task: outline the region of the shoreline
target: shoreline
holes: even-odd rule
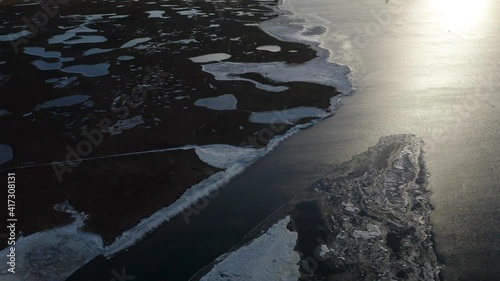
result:
[[[291,127],[284,135],[274,137],[265,148],[255,149],[256,153],[252,160],[245,159],[243,163],[239,163],[239,159],[229,165],[226,171],[218,172],[206,179],[186,190],[181,197],[177,199],[174,203],[155,212],[147,218],[141,220],[139,224],[124,232],[111,244],[105,246],[94,237],[90,238],[89,243],[96,243],[94,249],[100,249],[98,255],[111,256],[123,250],[132,246],[140,241],[154,229],[158,228],[161,225],[190,206],[198,200],[227,183],[235,176],[243,171],[249,166],[272,150],[281,142],[302,129],[313,125],[320,121],[333,115],[340,105],[340,101],[343,96],[351,93],[344,93],[331,98],[329,108],[327,112],[311,121]],[[27,241],[32,240],[34,236],[39,237],[45,233],[49,235],[53,232],[57,232],[62,228],[52,228],[27,236],[20,236],[21,245],[24,238]],[[65,226],[74,229],[75,232],[66,237],[71,239],[80,235],[86,236],[87,232],[81,232],[77,226],[80,219],[73,222]],[[93,160],[106,158],[108,156],[97,156],[96,159],[89,159],[89,161]],[[194,146],[185,149],[196,149],[204,146]],[[134,155],[134,152],[129,155],[116,155],[119,157]],[[3,170],[8,170],[13,167],[2,167]],[[315,59],[322,60],[321,55]],[[348,89],[344,86],[340,86],[345,90]],[[76,213],[73,213],[73,217],[76,218]],[[138,154],[144,153],[142,152],[135,152]],[[289,43],[287,40],[284,44]],[[212,147],[209,145],[204,147]],[[234,149],[239,150],[235,146]],[[91,259],[90,255],[87,259]]]

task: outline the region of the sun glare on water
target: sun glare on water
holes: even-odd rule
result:
[[[487,4],[489,0],[434,0],[433,2],[438,13],[442,14],[443,25],[448,31],[461,34],[468,35],[473,32],[481,20],[485,15],[487,8]]]

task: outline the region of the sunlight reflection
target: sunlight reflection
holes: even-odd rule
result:
[[[434,2],[438,11],[442,16],[444,26],[448,31],[461,34],[468,34],[474,31],[474,30],[483,17],[487,7],[487,0],[436,0]]]

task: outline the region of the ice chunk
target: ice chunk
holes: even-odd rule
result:
[[[236,163],[249,163],[255,160],[259,155],[256,149],[252,148],[245,148],[228,145],[220,144],[218,145],[211,145],[203,147],[198,147],[195,149],[196,153],[201,160],[210,165],[219,168],[223,169],[227,168]]]
[[[195,102],[195,105],[210,108],[208,109],[221,110],[232,110],[236,109],[237,104],[237,100],[233,95],[229,94],[224,95],[212,98],[208,98],[200,99]]]
[[[208,54],[195,57],[191,57],[190,60],[196,63],[203,63],[219,61],[228,59],[232,56],[231,55],[223,53],[215,53],[211,54]]]

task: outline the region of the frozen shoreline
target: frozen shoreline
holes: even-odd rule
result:
[[[348,77],[349,71],[348,67],[335,64],[328,62],[328,51],[320,48],[316,33],[304,24],[303,30],[293,28],[289,30],[269,28],[275,24],[274,20],[288,21],[292,20],[284,13],[279,11],[280,15],[276,18],[263,22],[261,28],[273,37],[285,41],[307,44],[316,50],[318,54],[318,58],[304,64],[302,68],[294,68],[278,63],[242,63],[238,66],[245,68],[249,64],[264,74],[268,66],[274,67],[280,64],[283,72],[290,71],[283,76],[279,73],[269,76],[269,79],[283,82],[304,81],[337,87],[343,93],[332,98],[329,109],[308,123],[295,126],[282,135],[274,137],[265,148],[256,149],[251,153],[237,154],[231,163],[224,163],[225,171],[217,173],[186,190],[184,194],[172,204],[159,210],[119,236],[113,243],[107,246],[103,246],[103,242],[98,235],[86,233],[80,230],[84,223],[85,215],[76,212],[69,206],[65,206],[65,210],[73,215],[75,221],[68,225],[39,232],[25,237],[21,236],[18,241],[18,255],[32,261],[30,264],[18,264],[20,274],[8,275],[11,280],[22,280],[29,275],[29,280],[44,280],[48,278],[53,281],[64,280],[76,270],[98,255],[111,256],[122,250],[132,246],[162,224],[189,207],[212,191],[221,187],[256,161],[268,153],[282,141],[299,131],[333,115],[341,103],[342,96],[351,94],[354,90],[352,83]],[[74,241],[86,241],[82,247],[88,249],[75,259],[67,258],[72,262],[72,266],[66,268],[61,261],[45,260],[43,266],[47,268],[58,268],[57,272],[38,271],[42,258],[43,252],[66,252],[75,248],[75,244],[67,242]],[[191,146],[185,149],[196,149],[198,153],[204,148],[216,148],[210,151],[215,158],[220,158],[220,149],[230,147],[222,144],[209,146]],[[324,70],[318,75],[310,74],[310,70],[319,70]],[[204,162],[213,165],[214,159],[207,160],[206,153]],[[4,268],[0,268],[0,276],[5,277]],[[237,151],[244,148],[232,147]],[[7,249],[3,249],[0,254],[6,253]],[[217,65],[215,64],[205,65],[208,67]],[[280,9],[282,2],[275,9]],[[326,76],[334,72],[334,76]],[[220,64],[223,68],[228,66]],[[25,275],[21,276],[23,271]]]

